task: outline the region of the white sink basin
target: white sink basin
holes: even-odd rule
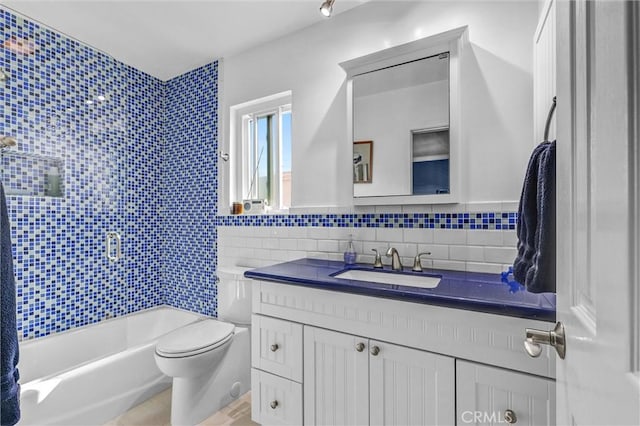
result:
[[[385,284],[398,285],[422,288],[436,288],[442,278],[426,275],[412,275],[408,274],[354,269],[345,271],[334,276],[336,278],[346,279],[379,283]]]

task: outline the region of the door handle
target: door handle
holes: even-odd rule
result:
[[[526,352],[532,357],[536,358],[540,356],[542,349],[541,344],[553,346],[556,350],[560,359],[564,359],[566,355],[566,341],[564,327],[561,322],[557,322],[553,330],[549,331],[545,331],[527,328],[524,344]]]

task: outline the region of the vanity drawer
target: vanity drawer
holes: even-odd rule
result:
[[[252,420],[263,425],[275,424],[282,425],[303,425],[302,384],[252,368],[251,396],[252,400]]]
[[[258,315],[252,315],[252,367],[302,383],[302,325],[297,323]]]

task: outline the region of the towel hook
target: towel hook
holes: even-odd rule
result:
[[[552,104],[550,109],[548,115],[546,122],[544,133],[544,141],[547,142],[549,134],[551,123],[556,106],[556,95],[555,97],[554,95]]]

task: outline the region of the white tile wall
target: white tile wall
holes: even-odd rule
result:
[[[255,267],[264,266],[305,257],[333,260],[343,260],[343,255],[348,243],[349,235],[353,235],[354,246],[358,254],[358,263],[373,263],[374,257],[371,250],[376,249],[384,252],[390,246],[395,247],[400,254],[404,265],[410,267],[417,252],[431,252],[431,256],[424,256],[422,262],[425,267],[479,272],[500,273],[511,265],[516,255],[516,231],[472,230],[410,229],[394,228],[333,228],[311,227],[248,227],[220,226],[218,230],[218,267],[239,265]],[[385,265],[391,263],[382,252]]]

